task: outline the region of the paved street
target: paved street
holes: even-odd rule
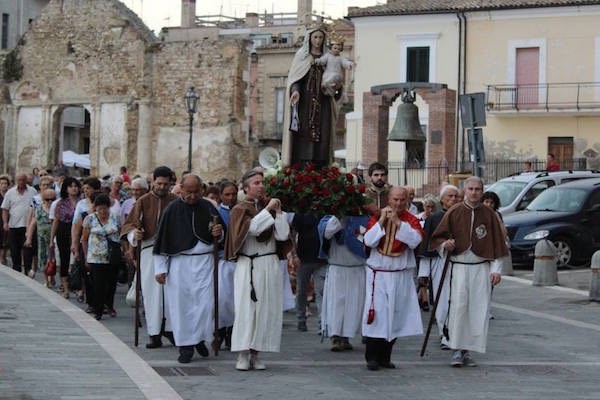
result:
[[[0,348],[0,399],[253,399],[383,399],[387,398],[438,399],[598,399],[600,391],[596,373],[600,365],[600,304],[588,302],[589,269],[559,271],[560,283],[571,287],[533,288],[526,280],[531,277],[532,270],[517,270],[514,277],[507,277],[494,291],[488,353],[473,355],[480,367],[455,369],[448,366],[450,353],[441,351],[433,339],[425,357],[421,359],[418,354],[423,337],[399,339],[392,357],[398,369],[372,372],[366,370],[363,359],[364,347],[355,339],[355,351],[337,354],[330,352],[328,343],[320,343],[314,316],[309,321],[309,332],[301,333],[296,330],[293,313],[285,313],[282,353],[265,355],[268,371],[237,372],[234,368],[234,355],[226,352],[202,360],[195,354],[192,363],[184,366],[176,362],[177,351],[169,345],[157,350],[145,350],[146,335],[142,335],[140,348],[133,348],[132,309],[124,304],[125,286],[119,287],[117,294],[118,316],[113,319],[106,317],[99,323],[82,311],[74,299],[64,300],[55,292],[5,267],[0,267],[0,330],[2,337]]]

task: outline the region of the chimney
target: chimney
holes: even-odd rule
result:
[[[298,0],[297,11],[297,21],[298,25],[308,25],[311,23],[312,5],[312,0]]]
[[[195,27],[196,9],[196,0],[181,0],[182,11],[181,14],[181,27],[188,28]]]
[[[247,12],[245,18],[245,27],[248,28],[257,28],[259,25],[259,17],[257,13],[255,13]]]

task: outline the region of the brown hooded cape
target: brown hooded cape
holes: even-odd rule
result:
[[[453,206],[448,210],[431,236],[429,244],[429,250],[435,250],[447,239],[454,238],[456,246],[453,254],[461,254],[470,249],[474,254],[487,260],[494,260],[508,255],[505,235],[501,221],[496,212],[490,208],[481,204],[473,208],[464,201]]]
[[[235,261],[246,239],[252,218],[258,214],[262,209],[262,205],[247,200],[238,204],[231,210],[230,217],[230,222],[227,233],[225,244],[225,252],[224,254],[225,260]],[[291,249],[291,242],[289,241],[277,242],[277,252],[280,259],[284,259],[287,254]],[[260,242],[268,241],[273,236],[273,226],[259,235],[256,239]]]

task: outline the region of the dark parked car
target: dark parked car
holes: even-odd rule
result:
[[[532,264],[534,259],[534,249],[538,240],[546,238],[552,241],[557,248],[558,266],[573,265],[580,265],[589,262],[593,253],[600,248],[600,177],[575,181],[550,188],[544,191],[530,203],[526,209],[509,215],[504,218],[511,244],[512,259],[515,264]]]

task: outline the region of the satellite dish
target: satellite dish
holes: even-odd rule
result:
[[[279,152],[275,148],[271,147],[266,147],[259,153],[259,157],[258,161],[261,166],[266,169],[273,168],[280,159]]]

